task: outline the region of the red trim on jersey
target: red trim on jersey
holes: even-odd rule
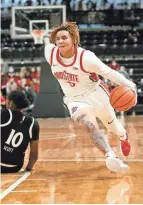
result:
[[[67,65],[68,64],[64,64],[60,59],[60,53],[58,48],[57,52],[57,55],[56,56],[57,60],[62,66],[67,67],[74,65],[77,57],[77,47],[75,47],[75,54],[74,59],[72,63]]]
[[[88,73],[90,73],[88,71],[84,70],[82,62],[82,59],[84,52],[87,50],[83,50],[81,53],[80,58],[80,67],[83,72]]]
[[[95,74],[97,73],[91,73],[90,75],[90,79],[93,81],[98,81],[99,79],[98,75]]]
[[[55,47],[53,47],[51,53],[50,61],[50,65],[52,65],[53,61],[53,54]]]
[[[84,69],[82,61],[83,55],[86,50],[84,50],[81,52],[80,59],[80,67],[83,72],[88,73],[90,73]],[[97,73],[91,73],[91,75],[90,76],[93,81],[98,81],[99,79],[98,75],[95,74]]]

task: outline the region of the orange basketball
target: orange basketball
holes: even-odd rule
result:
[[[134,92],[135,91],[132,91],[130,87],[126,86],[119,86],[115,88],[114,88],[111,93],[110,96],[110,102],[113,108],[119,111],[126,111],[132,108],[134,105],[136,101],[136,96]]]

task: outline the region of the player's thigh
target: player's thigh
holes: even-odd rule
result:
[[[88,103],[80,102],[71,102],[67,104],[67,106],[69,110],[71,117],[76,123],[87,125],[87,124],[91,124],[95,126],[97,130],[99,128],[97,123],[95,113],[94,115],[94,110]]]

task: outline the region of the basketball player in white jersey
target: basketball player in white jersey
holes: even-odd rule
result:
[[[130,152],[130,145],[126,131],[116,117],[114,110],[110,104],[109,99],[109,93],[104,84],[99,78],[98,75],[102,76],[106,79],[108,79],[118,85],[125,85],[130,87],[136,93],[136,85],[132,82],[127,79],[117,72],[111,69],[97,58],[95,54],[89,50],[85,50],[79,46],[80,40],[79,31],[76,23],[72,22],[67,22],[53,29],[50,35],[50,43],[45,46],[45,57],[48,62],[51,66],[52,73],[59,82],[64,93],[65,94],[64,101],[68,108],[70,113],[71,117],[75,122],[84,124],[89,131],[92,139],[97,148],[106,156],[106,164],[109,169],[114,172],[126,172],[128,169],[128,165],[124,164],[119,158],[117,158],[111,147],[105,139],[104,134],[100,130],[97,123],[96,118],[99,118],[109,131],[116,134],[119,138],[121,142],[121,150],[124,156],[128,156]]]

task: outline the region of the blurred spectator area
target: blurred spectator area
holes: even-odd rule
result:
[[[120,64],[124,66],[128,69],[132,68],[137,70],[134,73],[134,79],[138,81],[141,76],[139,75],[142,73],[143,65],[143,28],[126,28],[115,27],[117,28],[99,29],[80,29],[80,38],[81,42],[80,43],[83,48],[88,49],[92,51],[99,57],[104,61],[109,56],[118,56],[122,59]],[[11,39],[10,34],[6,34],[2,33],[1,36],[1,57],[6,61],[10,63],[19,63],[27,61],[29,62],[40,63],[40,58],[44,58],[44,45],[34,44],[33,39]],[[131,33],[133,39],[135,34],[135,40],[130,39]],[[127,60],[126,56],[130,56],[130,59],[134,60]]]
[[[39,92],[40,80],[40,64],[38,63],[24,63],[24,65],[23,62],[19,63],[14,62],[16,63],[9,63],[8,66],[8,70],[5,74],[3,69],[1,71],[1,89],[3,96],[7,96],[12,90],[17,90],[17,89],[21,90],[26,91],[27,87],[28,87],[34,91],[35,95]],[[31,103],[33,103],[32,100]],[[1,66],[3,67],[3,65]]]
[[[80,29],[81,46],[94,52],[98,55],[100,55],[104,52],[104,55],[129,54],[127,55],[134,54],[141,54],[143,50],[143,28],[129,28],[123,29],[125,28],[115,27],[117,28],[99,29]],[[23,59],[27,58],[31,59],[35,59],[40,57],[42,52],[41,52],[43,48],[41,45],[35,45],[33,39],[11,39],[10,34],[6,34],[2,33],[1,37],[2,59]]]
[[[8,66],[9,68],[7,73],[5,76],[2,72],[1,84],[1,88],[4,94],[8,89],[13,89],[13,85],[15,89],[15,87],[13,84],[11,87],[11,83],[10,83],[6,86],[7,82],[16,82],[17,88],[20,89],[27,89],[27,85],[35,92],[33,93],[37,93],[39,92],[40,82],[40,61],[36,63],[37,62],[29,60],[29,63],[25,63],[27,60],[19,62],[18,61],[8,62]],[[122,56],[124,55],[118,56],[120,55],[112,56],[105,56],[104,56],[103,52],[102,55],[98,56],[103,62],[109,66],[112,62],[116,60],[117,64],[121,65],[120,66],[119,72],[123,65],[128,75],[130,80],[134,81],[137,85],[138,98],[138,102],[139,104],[143,104],[143,57],[139,56],[140,55],[130,56]]]
[[[114,27],[110,28],[110,27],[106,29],[86,29],[86,31],[83,29],[82,28],[80,33],[81,39],[81,45],[86,48],[89,49],[89,48],[95,51],[94,47],[96,48],[96,52],[100,47],[104,49],[105,48],[104,52],[109,52],[108,51],[108,49],[113,48],[115,48],[115,51],[117,46],[119,50],[121,48],[125,48],[127,49],[124,49],[127,54],[128,52],[127,48],[128,46],[134,48],[136,47],[133,45],[139,45],[139,47],[143,45],[143,28],[137,29],[136,30],[138,35],[136,36],[134,36],[133,32],[134,28],[128,28]],[[132,34],[132,38],[134,38],[137,40],[132,40],[130,39]],[[106,51],[106,47],[108,47],[107,51]],[[110,50],[109,53],[111,52]],[[134,52],[133,50],[132,52]],[[136,50],[135,52],[137,52]]]
[[[139,102],[141,104],[143,104],[143,12],[141,9],[129,10],[113,10],[97,11],[97,5],[88,5],[88,12],[85,8],[81,11],[83,5],[79,4],[76,12],[75,8],[73,3],[73,6],[70,11],[67,12],[67,21],[76,21],[79,26],[80,30],[80,43],[83,48],[88,49],[94,52],[105,64],[110,65],[113,59],[121,66],[124,66],[130,77],[138,86]],[[31,68],[37,68],[40,64],[41,59],[44,58],[44,45],[35,45],[33,39],[11,39],[10,33],[11,15],[11,7],[6,9],[2,9],[1,36],[1,56],[3,60],[7,63],[8,68],[12,66],[15,70],[13,72],[7,71],[7,76],[6,80],[2,75],[3,88],[3,92],[6,92],[6,83],[20,78],[20,86],[18,83],[17,87],[27,90],[27,85],[36,93],[39,88],[39,81],[35,80],[35,77],[31,77]],[[9,83],[7,87],[10,89],[15,89],[16,86],[11,86],[11,83]],[[25,74],[23,70],[25,70],[23,67],[27,68]],[[77,2],[82,3],[80,0]],[[66,3],[70,2],[67,0]],[[57,3],[60,1],[56,1]]]
[[[118,25],[123,26],[139,26],[143,25],[143,9],[121,9],[117,10],[113,9],[100,9],[100,8],[96,6],[95,0],[89,0],[88,2],[84,2],[84,0],[79,0],[79,1],[79,3],[82,2],[82,7],[79,6],[77,9],[75,9],[74,2],[78,1],[78,0],[74,0],[72,5],[72,1],[68,0],[62,0],[61,3],[57,1],[57,4],[55,4],[51,2],[51,4],[47,2],[42,4],[42,5],[61,5],[66,5],[67,12],[66,13],[67,17],[67,21],[74,21],[78,23],[80,27],[93,28],[93,27],[98,28],[98,27]],[[8,8],[2,8],[1,11],[1,22],[2,20],[1,28],[4,29],[9,29],[10,26],[12,21],[11,20],[11,7],[6,7]],[[42,15],[41,13],[40,15],[44,20],[45,16],[44,11]],[[49,22],[50,20],[50,14],[48,18]],[[33,14],[33,19],[35,15],[36,14]],[[21,2],[23,1],[18,1]]]

